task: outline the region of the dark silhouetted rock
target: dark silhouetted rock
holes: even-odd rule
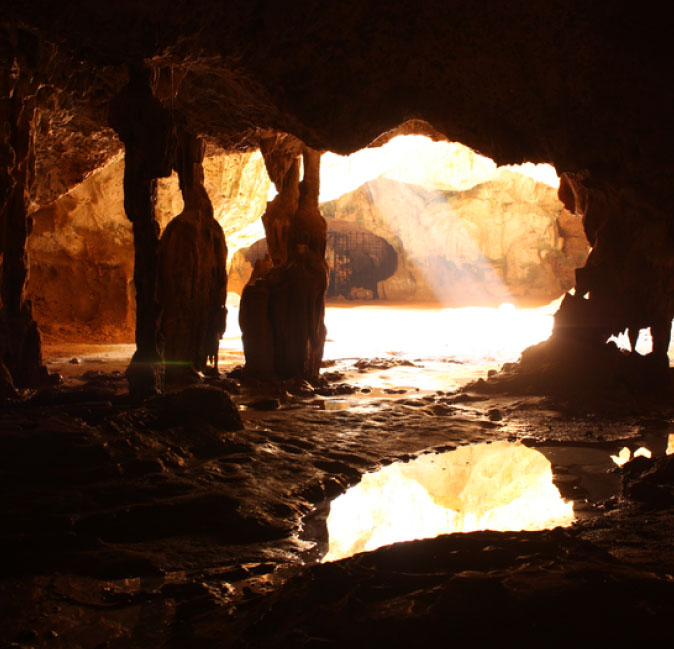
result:
[[[191,422],[203,421],[223,430],[232,431],[241,429],[243,425],[238,410],[228,394],[222,390],[211,386],[200,385],[188,387],[176,392],[172,392],[158,397],[150,405],[160,413],[164,423],[171,425],[181,425]]]

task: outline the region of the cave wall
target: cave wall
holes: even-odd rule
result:
[[[39,0],[10,6],[2,16],[2,65],[6,74],[14,70],[14,50],[36,95],[36,126],[43,136],[34,148],[49,167],[57,165],[59,143],[69,138],[78,145],[63,156],[62,191],[79,181],[120,149],[110,136],[107,108],[128,81],[128,68],[145,64],[155,79],[156,98],[191,132],[227,150],[257,149],[264,138],[279,132],[291,134],[313,149],[348,153],[360,148],[412,119],[425,122],[440,136],[463,143],[503,164],[527,160],[553,162],[558,172],[585,172],[582,183],[592,199],[603,194],[629,199],[640,215],[634,220],[611,215],[612,224],[593,238],[587,217],[584,226],[589,239],[606,251],[601,280],[594,281],[594,294],[603,294],[623,321],[633,316],[609,288],[622,263],[632,266],[635,276],[648,276],[648,283],[635,287],[635,304],[669,303],[669,253],[650,255],[640,246],[624,248],[620,242],[623,222],[638,236],[645,218],[662,223],[663,250],[672,249],[672,168],[674,87],[662,81],[670,76],[672,57],[668,22],[655,11],[620,3],[541,0],[508,3],[432,0],[424,4],[392,3],[384,13],[376,6],[349,0],[328,5],[304,2],[271,6],[258,2],[204,3],[196,13],[191,3],[154,0],[107,5],[76,0],[66,5]],[[29,195],[40,196],[39,184]]]
[[[328,263],[332,272],[328,297],[404,301],[438,301],[452,306],[497,305],[505,301],[529,305],[547,303],[575,286],[575,269],[584,265],[589,250],[580,215],[565,209],[554,187],[510,168],[497,168],[494,163],[455,143],[435,148],[427,158],[411,155],[379,177],[333,201],[320,204],[321,211],[328,223]],[[259,243],[235,253],[231,265],[230,290],[240,292],[250,276],[255,262],[266,254],[264,243]],[[371,276],[380,273],[374,282],[357,278],[360,252],[371,261]],[[393,267],[382,257],[384,250],[377,240],[384,240],[395,254]],[[350,238],[339,245],[351,247],[350,253],[335,250],[335,243],[342,234]],[[362,241],[358,240],[357,229],[362,232]],[[414,184],[401,179],[414,179]]]
[[[556,189],[513,171],[501,169],[495,178],[461,191],[439,191],[383,178],[376,179],[355,191],[321,207],[327,217],[361,224],[391,243],[398,253],[400,261],[395,275],[381,283],[380,296],[385,299],[439,301],[452,306],[463,306],[473,304],[497,305],[505,301],[545,303],[555,299],[575,285],[574,269],[584,264],[588,249],[580,218],[565,210],[557,197]]]
[[[28,241],[31,269],[28,289],[42,333],[47,341],[74,340],[105,342],[133,342],[135,310],[133,278],[133,240],[131,224],[125,216],[123,189],[124,159],[118,157],[52,203],[33,212],[34,229]],[[205,187],[213,203],[214,216],[222,223],[226,236],[237,232],[256,220],[264,210],[269,181],[261,154],[252,152],[227,154],[211,150],[204,161]],[[156,212],[161,231],[184,208],[177,173],[159,180]]]

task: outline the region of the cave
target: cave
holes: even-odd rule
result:
[[[143,2],[98,3],[37,1],[4,6],[0,24],[0,473],[3,509],[0,637],[8,647],[278,647],[405,646],[448,638],[484,647],[497,642],[557,646],[662,645],[668,635],[674,584],[674,413],[669,350],[674,309],[674,226],[671,169],[673,96],[668,21],[644,6],[568,1],[388,3],[385,10],[369,3]],[[378,173],[330,196],[324,171],[346,156],[387,154],[409,137],[446,152],[436,181],[464,156],[474,170],[486,159],[492,175],[474,182],[432,185],[419,179],[421,163],[406,151],[400,163],[412,176]],[[493,343],[499,324],[453,326],[462,310],[500,315],[511,356],[490,355],[490,368],[467,363],[470,339]],[[535,522],[495,524],[496,514],[524,496],[531,481],[564,511]],[[537,339],[525,339],[525,312],[540,310],[550,327]],[[331,351],[350,326],[363,349],[347,360]],[[336,542],[336,521],[375,520],[351,539]],[[554,170],[555,187],[521,175],[523,169],[544,164]],[[532,197],[524,220],[510,220],[523,192]],[[430,525],[431,511],[453,525]]]

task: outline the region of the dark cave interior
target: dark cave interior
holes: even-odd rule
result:
[[[469,2],[375,3],[130,1],[105,3],[3,3],[0,19],[0,476],[3,506],[0,647],[274,647],[401,646],[448,637],[483,647],[505,639],[529,646],[662,644],[670,632],[674,582],[674,456],[665,449],[674,427],[669,350],[674,306],[674,225],[672,56],[668,20],[646,7],[597,1]],[[363,198],[390,198],[392,183],[378,178],[345,199],[319,204],[321,155],[381,146],[401,135],[424,135],[437,142],[460,143],[500,165],[550,163],[560,178],[555,226],[561,249],[550,257],[563,298],[550,338],[523,351],[519,361],[457,390],[391,394],[368,411],[354,377],[324,363],[326,297],[382,299],[391,277],[400,278],[401,251],[379,232],[335,217]],[[540,450],[552,465],[552,481],[577,512],[574,525],[534,531],[469,531],[391,545],[325,563],[328,503],[380,467],[436,454],[505,441]],[[211,180],[215,164],[228,165],[260,187],[263,169],[277,192],[261,205],[265,239],[232,255]],[[86,367],[78,382],[46,368],[41,337],[66,344],[84,331],[91,340],[119,342],[131,331],[136,345],[129,366]],[[246,363],[231,372],[218,369],[219,343],[227,328],[228,256],[251,266],[242,283],[239,317]],[[98,294],[100,319],[86,328],[58,329],[43,303],[55,299],[56,276],[77,278],[66,285],[72,321],[92,318],[84,289]],[[126,225],[94,222],[110,197],[96,184],[83,208],[75,192],[106,174],[113,178]],[[397,368],[404,362],[365,358],[352,372]],[[642,356],[634,350],[637,332],[650,328],[653,351]],[[323,397],[362,399],[346,410],[331,409]],[[620,350],[606,339],[626,330],[633,351]],[[445,282],[461,285],[468,276],[445,264]],[[617,468],[607,457],[625,448],[632,459]],[[180,204],[161,197],[167,182],[175,182]],[[79,247],[100,264],[88,265],[71,252]],[[647,458],[635,450],[648,444],[659,451]]]

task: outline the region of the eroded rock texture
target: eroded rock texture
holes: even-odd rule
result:
[[[226,267],[227,249],[222,229],[213,216],[213,209],[205,188],[202,163],[204,152],[203,141],[183,134],[180,144],[178,172],[185,205],[183,212],[170,222],[163,233],[159,246],[158,273],[158,297],[161,310],[160,323],[160,335],[165,365],[165,378],[168,385],[196,379],[196,373],[206,370],[208,361],[213,362],[213,369],[217,374],[217,358],[219,341],[226,328],[226,310],[225,306],[227,287]]]
[[[57,200],[30,213],[34,224],[28,242],[31,270],[27,288],[40,329],[46,341],[134,342],[135,300],[133,284],[134,256],[132,225],[125,215],[123,186],[124,160],[121,154]],[[259,152],[226,153],[214,147],[207,147],[203,164],[205,188],[212,203],[214,216],[222,226],[228,240],[240,245],[256,240],[257,231],[249,233],[250,227],[264,212],[269,182],[262,156]],[[184,206],[176,172],[171,177],[158,179],[155,215],[161,231]]]
[[[253,378],[298,378],[317,379],[326,335],[324,322],[325,298],[328,281],[328,269],[325,259],[327,227],[318,207],[320,152],[305,148],[303,152],[304,166],[304,179],[299,183],[299,158],[291,158],[281,178],[273,169],[274,161],[270,165],[270,176],[275,180],[279,194],[269,203],[263,218],[269,253],[268,259],[258,261],[248,284],[241,295],[240,322],[246,359],[245,376]]]
[[[132,389],[140,393],[154,392],[157,388],[160,357],[157,342],[159,310],[156,285],[159,226],[155,213],[157,178],[171,176],[176,145],[171,117],[152,93],[144,71],[132,67],[130,82],[115,99],[110,108],[110,120],[125,146],[124,193],[125,212],[133,227],[134,243],[134,283],[136,294],[136,351],[127,372]]]
[[[582,215],[584,227],[593,248],[585,265],[576,271],[576,294],[578,298],[588,296],[587,303],[580,303],[581,321],[571,323],[576,327],[586,326],[595,329],[600,342],[609,334],[616,334],[628,329],[633,350],[640,329],[650,327],[653,338],[653,355],[657,362],[668,368],[667,351],[670,340],[671,321],[674,316],[674,260],[672,256],[674,237],[671,225],[653,207],[650,201],[642,200],[630,190],[618,191],[602,183],[594,184],[588,174],[564,174],[560,194],[574,211]]]
[[[330,275],[326,298],[365,299],[369,300],[378,298],[378,284],[395,273],[398,262],[398,255],[392,245],[385,239],[357,223],[327,219],[327,235],[326,258]],[[266,239],[260,239],[251,246],[239,250],[234,254],[229,271],[229,290],[241,293],[252,274],[255,263],[265,258],[268,254]]]
[[[403,124],[463,143],[503,164],[527,160],[552,162],[560,173],[588,169],[592,180],[588,193],[627,197],[636,205],[648,205],[655,220],[670,224],[669,208],[674,200],[671,177],[673,87],[662,83],[671,70],[671,55],[666,21],[638,6],[541,0],[520,4],[489,2],[478,12],[471,3],[434,0],[418,6],[395,2],[383,13],[379,7],[351,1],[309,8],[302,3],[269,7],[249,2],[205,3],[197,13],[187,4],[151,0],[142,4],[94,5],[79,0],[60,7],[46,0],[12,5],[2,18],[12,34],[21,34],[17,45],[37,83],[45,87],[39,144],[41,160],[57,161],[60,141],[77,143],[83,154],[63,155],[65,170],[61,184],[49,182],[36,196],[61,194],[120,149],[110,132],[105,108],[128,80],[127,67],[146,63],[153,71],[156,100],[181,118],[185,130],[227,149],[248,150],[274,139],[276,149],[293,149],[300,141],[315,149],[348,153],[389,135]],[[644,259],[642,246],[630,246],[626,264],[634,264],[634,276],[665,277],[667,268],[657,255]],[[621,291],[596,288],[594,300],[611,303],[607,310],[633,311],[633,307],[616,307]],[[649,321],[660,320],[667,306],[651,307],[644,291],[636,301],[645,303]],[[646,218],[638,216],[636,238]],[[139,194],[152,195],[147,186]]]
[[[29,274],[29,262],[26,252],[26,241],[32,227],[32,221],[28,215],[28,209],[35,178],[35,160],[34,141],[39,85],[29,70],[25,70],[20,50],[15,43],[7,42],[0,53],[0,121],[3,125],[0,134],[0,251],[2,255],[2,271],[0,287],[0,392],[12,396],[13,384],[19,387],[37,387],[50,379],[42,363],[40,334],[32,314],[32,306],[26,295],[26,285]]]
[[[454,306],[476,304],[497,305],[505,301],[549,303],[574,285],[574,269],[584,263],[588,249],[579,217],[564,210],[554,188],[513,171],[502,169],[492,178],[474,185],[468,180],[466,189],[445,189],[429,188],[381,177],[336,200],[320,206],[325,217],[362,225],[388,241],[395,248],[400,260],[394,276],[379,285],[380,298],[437,301]]]

